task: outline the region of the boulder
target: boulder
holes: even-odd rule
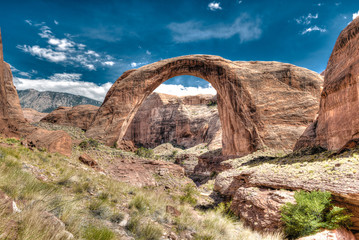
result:
[[[330,150],[336,150],[340,148],[350,140],[359,137],[359,98],[358,94],[359,80],[359,18],[356,18],[341,32],[336,42],[325,71],[324,83],[323,90],[321,95],[319,112],[316,125],[309,126],[309,129],[296,145],[295,150],[308,146],[308,142],[312,146],[318,145]],[[302,142],[303,138],[308,140]]]
[[[85,164],[95,169],[99,169],[100,168],[97,162],[87,154],[82,154],[79,158],[80,161]]]
[[[58,108],[41,119],[41,122],[46,122],[67,126],[72,126],[80,128],[86,131],[92,121],[94,116],[99,108],[99,107],[91,105],[77,105],[79,106],[69,107],[58,107]]]
[[[300,238],[297,240],[354,240],[356,239],[354,235],[349,231],[343,228],[339,228],[341,229],[329,230],[324,230],[318,233],[313,235]]]
[[[283,190],[275,190],[264,188],[248,187],[250,188],[239,187],[235,193],[233,199],[231,206],[231,210],[237,215],[246,223],[250,225],[254,229],[263,232],[276,232],[282,230],[283,224],[281,220],[281,208],[284,204],[288,202],[295,203],[294,192]]]
[[[60,153],[67,156],[71,156],[72,150],[72,141],[70,136],[65,132],[60,130],[56,131],[50,131],[43,129],[35,129],[31,134],[26,137],[27,142],[29,146],[39,148],[39,149],[43,148],[50,152],[55,153]]]

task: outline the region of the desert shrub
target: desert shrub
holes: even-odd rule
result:
[[[143,147],[138,148],[135,152],[135,154],[141,157],[148,158],[152,158],[154,157],[154,153],[152,149],[148,149]]]
[[[139,212],[143,212],[147,210],[149,208],[150,204],[149,200],[143,196],[142,195],[138,195],[134,197],[129,204],[130,209],[131,208],[134,208],[138,210]]]
[[[122,213],[115,213],[110,217],[110,221],[114,223],[120,223],[124,218],[124,214]]]
[[[131,232],[135,235],[136,235],[136,239],[143,240],[159,240],[162,236],[163,232],[161,227],[153,222],[148,221],[146,222],[141,221],[139,217],[137,216],[133,216],[129,221],[126,227]]]
[[[104,205],[104,201],[98,200],[95,200],[91,201],[88,207],[91,213],[94,217],[99,217],[97,218],[103,219],[107,218],[110,213],[108,212],[110,212],[109,208]]]
[[[97,148],[99,147],[99,142],[96,140],[90,138],[90,139],[82,141],[79,145],[80,148],[82,149]]]
[[[212,100],[211,99],[207,105],[208,107],[217,106],[217,101]]]
[[[295,193],[296,204],[288,203],[283,206],[281,210],[282,220],[285,224],[285,232],[289,239],[295,239],[299,237],[314,234],[323,228],[328,229],[335,229],[343,226],[347,227],[350,223],[350,215],[347,214],[345,209],[335,206],[331,202],[331,193],[329,192],[316,191],[310,192],[300,191]]]
[[[184,187],[183,191],[183,195],[181,196],[180,197],[180,201],[183,203],[188,203],[192,205],[195,205],[197,202],[196,196],[198,193],[194,186],[190,184],[188,184]]]
[[[115,238],[115,234],[110,230],[108,228],[102,227],[98,227],[91,225],[87,227],[86,227],[84,231],[83,235],[86,240],[111,240]]]
[[[13,138],[6,138],[5,141],[5,143],[10,144],[20,143],[20,140]]]
[[[215,211],[225,217],[227,217],[232,219],[236,219],[239,217],[236,217],[236,216],[230,208],[232,201],[228,201],[230,202],[221,202],[215,209]]]

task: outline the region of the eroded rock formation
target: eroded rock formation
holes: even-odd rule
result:
[[[95,115],[99,108],[99,107],[91,105],[77,105],[79,106],[69,107],[60,107],[53,111],[43,118],[40,120],[43,122],[47,122],[61,125],[70,126],[74,126],[80,128],[84,130],[87,130]]]
[[[152,93],[144,102],[138,110],[123,139],[132,141],[139,146],[144,146],[148,148],[153,148],[163,143],[170,143],[187,148],[192,147],[201,143],[208,143],[210,148],[217,148],[221,147],[221,127],[217,107],[207,106],[212,102],[216,101],[215,96],[211,95],[203,95],[180,97],[159,93]]]
[[[359,99],[358,95],[359,69],[359,18],[356,18],[342,31],[337,40],[325,71],[324,87],[321,96],[319,114],[316,122],[314,122],[300,139],[296,145],[295,149],[299,149],[305,147],[319,145],[331,150],[338,149],[351,139],[359,137]]]
[[[275,149],[291,148],[309,123],[313,120],[318,108],[319,95],[322,82],[320,75],[306,69],[283,63],[273,62],[233,62],[217,56],[201,55],[190,55],[160,61],[137,69],[127,71],[116,81],[107,94],[104,102],[95,116],[93,122],[87,132],[87,136],[98,139],[109,145],[120,144],[137,111],[146,98],[163,82],[173,77],[181,75],[190,75],[199,77],[211,83],[218,93],[217,101],[222,128],[223,155],[242,155],[250,153],[266,145]]]

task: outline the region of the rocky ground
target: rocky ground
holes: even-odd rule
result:
[[[0,142],[0,181],[1,201],[12,203],[19,210],[0,211],[0,231],[11,239],[21,239],[25,236],[35,239],[94,239],[95,234],[106,234],[111,239],[282,239],[280,234],[268,234],[262,235],[247,228],[241,222],[226,215],[224,206],[216,207],[210,195],[213,189],[213,181],[198,189],[191,180],[184,176],[184,169],[167,161],[142,158],[134,154],[111,148],[85,138],[81,129],[50,124],[42,125],[49,129],[65,130],[70,134],[75,142],[81,139],[82,144],[73,147],[73,154],[69,157],[59,154],[53,154],[34,148],[30,149],[22,146],[18,140],[2,138]]]

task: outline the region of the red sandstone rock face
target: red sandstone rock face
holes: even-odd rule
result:
[[[44,117],[48,115],[47,113],[42,113],[30,108],[23,108],[23,113],[26,120],[31,123],[38,122]]]
[[[324,89],[321,95],[320,108],[316,126],[315,125],[314,134],[309,135],[307,134],[303,135],[296,145],[295,149],[299,149],[305,147],[309,141],[311,146],[319,145],[328,149],[333,150],[338,149],[351,139],[359,137],[359,97],[358,99],[359,76],[359,18],[356,18],[342,31],[337,40],[325,71]]]
[[[211,95],[203,95],[180,97],[158,93],[153,93],[146,99],[137,112],[126,133],[124,140],[132,141],[137,145],[153,148],[161,144],[170,142],[174,144],[187,148],[192,147],[201,143],[208,143],[210,148],[221,148],[221,127],[217,108],[206,106],[211,102],[216,101],[215,96]]]
[[[94,116],[99,108],[99,107],[91,105],[77,105],[79,106],[69,107],[60,107],[53,111],[43,118],[40,120],[43,122],[55,123],[56,124],[68,126],[73,126],[78,127],[84,130],[86,130],[89,126],[92,121]]]
[[[127,71],[116,81],[107,94],[104,102],[95,116],[93,122],[87,132],[87,136],[98,139],[111,146],[116,142],[119,144],[125,135],[137,111],[146,98],[161,84],[170,78],[181,75],[191,75],[207,80],[218,91],[218,108],[221,121],[223,140],[223,155],[242,155],[250,153],[266,145],[275,149],[291,148],[309,123],[313,120],[318,108],[319,95],[322,82],[320,75],[308,70],[288,64],[275,62],[233,62],[216,56],[202,55],[190,55],[164,60],[144,66],[136,70]]]

